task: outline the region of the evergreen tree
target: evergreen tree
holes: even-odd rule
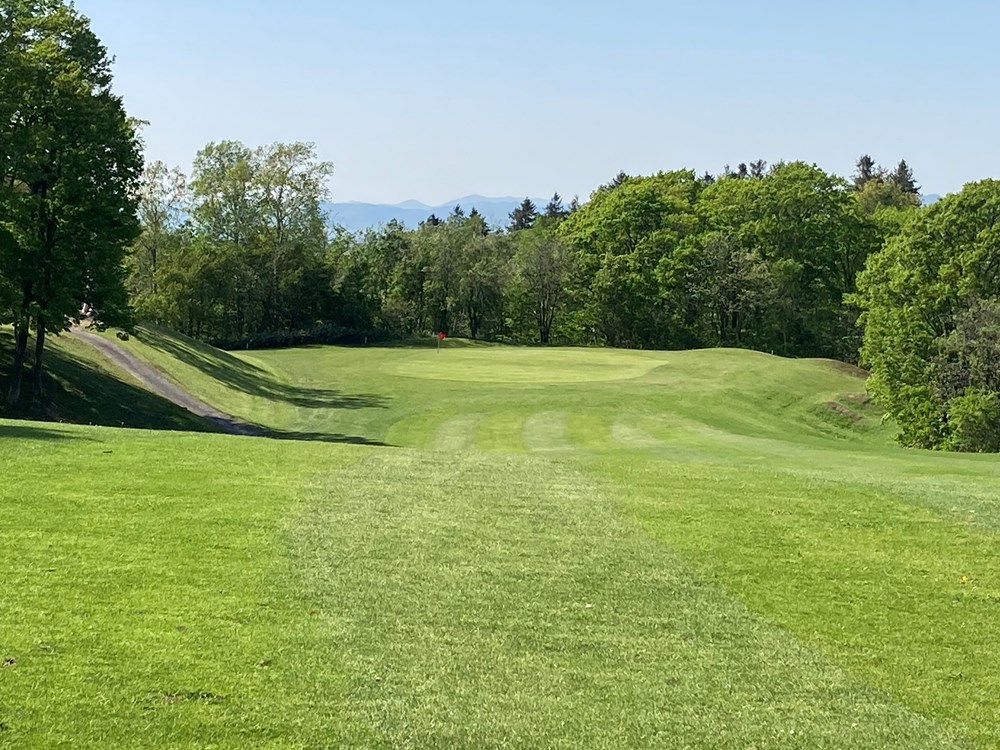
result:
[[[903,193],[919,197],[920,187],[915,181],[912,170],[907,164],[905,160],[901,160],[889,179],[898,186]]]
[[[626,172],[622,170],[616,175],[609,185],[611,189],[617,188],[629,180],[630,176]]]
[[[514,211],[510,213],[510,220],[509,231],[519,231],[531,228],[538,216],[535,204],[527,196],[522,203]]]
[[[562,202],[561,196],[556,191],[546,207],[545,216],[550,218],[559,219],[564,218],[567,214]]]
[[[881,174],[874,159],[869,155],[865,154],[860,157],[856,164],[856,171],[853,180],[853,186],[855,190],[859,191],[863,189],[865,185],[873,180],[877,180],[881,181]]]
[[[485,218],[474,206],[470,212],[465,225],[472,229],[473,233],[482,236],[486,236],[491,232]]]

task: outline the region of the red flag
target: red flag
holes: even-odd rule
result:
[[[442,332],[437,333],[437,338],[442,341],[446,338],[446,333]]]

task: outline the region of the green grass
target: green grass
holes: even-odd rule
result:
[[[9,328],[0,327],[0,417],[123,427],[205,431],[215,430],[211,424],[142,388],[131,376],[114,368],[94,349],[66,334],[47,337],[43,386],[45,390],[43,400],[30,399],[31,385],[26,373],[22,386],[23,396],[15,409],[6,405],[10,362],[13,355],[13,337]],[[33,348],[27,366],[33,364]]]
[[[859,374],[827,362],[786,360],[744,351],[664,352],[516,349],[449,342],[440,353],[431,348],[323,348],[227,354],[151,328],[127,343],[212,405],[288,436],[365,440],[385,447],[1,422],[0,663],[0,747],[375,747],[1000,748],[1000,508],[997,458],[903,451],[862,396]]]

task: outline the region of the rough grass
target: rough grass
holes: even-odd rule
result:
[[[492,747],[883,748],[1000,747],[1000,618],[999,464],[994,457],[932,454],[898,449],[863,396],[861,375],[822,362],[785,360],[742,351],[636,353],[465,346],[450,348],[329,348],[226,354],[162,331],[146,330],[127,344],[220,409],[292,435],[350,435],[395,446],[383,448],[1,422],[0,663],[0,747]]]

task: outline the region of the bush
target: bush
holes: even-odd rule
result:
[[[952,399],[949,403],[948,423],[950,434],[945,444],[948,449],[967,452],[1000,452],[1000,399],[996,392],[988,392],[973,388],[968,390],[961,396]]]

